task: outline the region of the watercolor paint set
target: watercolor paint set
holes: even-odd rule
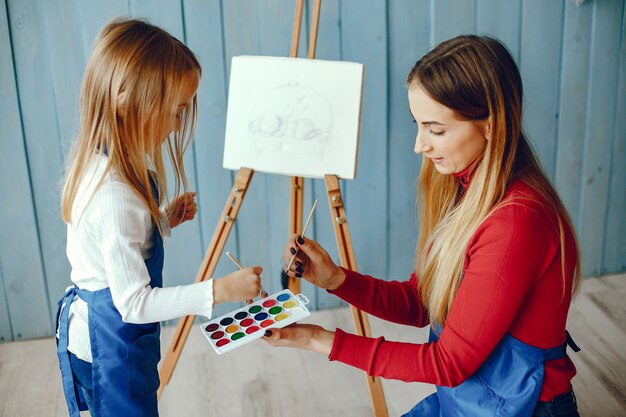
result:
[[[201,329],[210,344],[218,354],[222,354],[255,340],[263,336],[266,328],[281,328],[308,317],[310,313],[306,306],[309,302],[308,298],[302,294],[295,295],[287,289],[261,299],[253,303],[202,324]]]

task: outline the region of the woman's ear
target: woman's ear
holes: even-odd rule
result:
[[[121,91],[118,95],[117,100],[116,112],[117,116],[121,118],[125,118],[126,112],[126,93]]]
[[[485,140],[489,141],[491,139],[491,135],[493,130],[493,119],[490,115],[487,119],[480,122],[480,128],[482,131],[482,133],[485,138]]]

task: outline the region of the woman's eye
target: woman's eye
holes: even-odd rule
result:
[[[440,136],[444,134],[445,132],[446,131],[441,131],[439,132],[431,130],[429,131],[432,135],[436,136]]]

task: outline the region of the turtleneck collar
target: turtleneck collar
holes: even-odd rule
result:
[[[469,186],[471,181],[480,160],[481,160],[481,156],[474,161],[468,165],[465,169],[457,173],[453,173],[452,175],[459,180],[460,185],[466,190]]]

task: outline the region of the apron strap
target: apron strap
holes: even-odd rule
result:
[[[568,345],[575,353],[581,350],[576,344],[567,330],[566,331],[566,341],[561,345],[550,349],[544,350],[544,361],[548,361],[561,358],[566,355],[566,349]]]
[[[57,318],[59,333],[57,349],[61,372],[63,389],[70,414],[70,417],[80,417],[80,412],[88,409],[81,389],[77,389],[73,376],[73,373],[71,368],[68,349],[67,349],[69,340],[68,335],[69,313],[71,304],[76,295],[77,288],[73,285],[58,303]]]
[[[581,350],[579,346],[575,343],[569,332],[566,329],[566,341],[563,348],[565,351],[566,346],[569,346],[574,352],[578,352]]]

